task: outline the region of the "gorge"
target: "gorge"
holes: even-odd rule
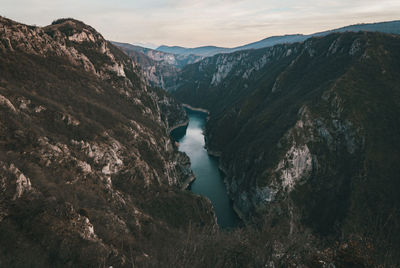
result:
[[[273,46],[205,56],[176,55],[138,48],[125,44],[111,43],[89,25],[73,19],[60,19],[45,27],[30,26],[0,17],[0,267],[354,267],[399,267],[400,233],[399,163],[400,159],[400,35],[376,32],[357,32],[329,33],[295,43],[280,43]],[[189,108],[200,107],[210,112],[209,116]],[[233,207],[243,221],[239,225]],[[185,190],[192,180],[191,191]],[[223,170],[223,181],[219,169]]]
[[[179,143],[179,150],[185,153],[189,156],[191,163],[191,167],[196,177],[194,181],[189,187],[192,192],[206,197],[210,199],[217,216],[217,222],[221,228],[231,228],[237,226],[239,219],[234,211],[230,200],[227,194],[221,173],[218,168],[218,159],[209,155],[205,147],[204,132],[207,114],[202,112],[192,110],[185,108],[189,118],[189,123],[187,127],[185,126],[174,130],[171,134],[175,140]]]

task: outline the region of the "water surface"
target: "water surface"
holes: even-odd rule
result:
[[[219,227],[224,228],[235,227],[239,221],[237,216],[232,207],[232,204],[228,197],[226,188],[221,173],[218,168],[218,158],[209,156],[205,148],[204,149],[205,143],[203,132],[206,120],[207,114],[186,109],[189,119],[189,124],[185,132],[185,128],[181,128],[174,130],[171,134],[173,138],[179,142],[179,150],[185,152],[189,157],[191,161],[191,167],[196,177],[196,179],[191,185],[190,189],[195,193],[208,197],[211,201],[215,210]]]

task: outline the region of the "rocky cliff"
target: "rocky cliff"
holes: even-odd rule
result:
[[[162,245],[161,241],[179,230],[185,230],[188,226],[201,225],[215,226],[215,216],[208,200],[179,189],[192,174],[187,156],[178,152],[169,136],[168,129],[187,120],[183,109],[164,92],[154,89],[147,85],[136,63],[89,26],[72,19],[57,20],[51,25],[43,28],[25,25],[0,17],[0,267],[132,267],[155,262],[154,250]]]
[[[178,75],[182,68],[188,64],[192,64],[204,58],[203,57],[191,54],[187,55],[179,55],[141,47],[125,43],[112,42],[121,49],[137,63],[141,69],[144,76],[151,85],[167,90],[167,91],[174,90],[176,86],[176,82]]]
[[[235,206],[242,218],[257,225],[265,224],[274,230],[293,237],[310,229],[312,234],[327,240],[358,235],[364,239],[371,239],[376,249],[390,256],[399,246],[399,213],[400,201],[397,191],[399,187],[399,148],[400,80],[400,37],[395,35],[361,32],[355,33],[332,34],[325,37],[310,39],[302,43],[275,46],[271,48],[217,55],[186,67],[182,72],[178,89],[173,94],[184,103],[210,110],[211,116],[207,126],[207,145],[210,151],[220,155],[221,168],[227,175],[226,182]]]

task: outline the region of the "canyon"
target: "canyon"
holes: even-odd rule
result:
[[[362,25],[353,31],[333,31],[300,39],[270,39],[258,47],[244,47],[234,51],[194,53],[151,50],[123,43],[109,42],[92,27],[73,19],[60,19],[45,27],[28,26],[0,16],[0,266],[13,267],[332,267],[354,267],[395,266],[400,263],[397,253],[400,248],[399,180],[400,130],[400,37],[394,32],[379,32],[374,25]],[[243,224],[219,223],[216,202],[196,193],[204,194],[202,188],[226,186],[227,196],[217,196],[227,205],[222,210],[235,209]],[[203,178],[213,178],[213,182],[197,188],[202,176],[194,160],[197,153],[212,167],[213,175],[205,174]],[[173,140],[170,135],[188,125],[186,136]],[[362,27],[373,27],[368,31],[360,31]],[[185,189],[192,183],[193,192]],[[217,228],[222,227],[237,227],[228,230]]]

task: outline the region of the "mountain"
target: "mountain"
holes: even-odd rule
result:
[[[132,45],[151,49],[155,49],[159,46],[153,43],[147,43],[149,42],[142,43],[138,42],[140,43],[132,43]]]
[[[185,122],[187,118],[182,107],[164,92],[147,85],[136,63],[116,47],[105,40],[97,31],[81,22],[73,19],[61,19],[44,28],[25,25],[0,17],[0,243],[0,267],[130,267],[159,266],[157,255],[165,251],[166,243],[171,243],[188,229],[201,225],[215,229],[215,216],[209,201],[182,189],[193,177],[188,157],[179,152],[169,136],[169,129]]]
[[[274,36],[263,39],[259,41],[248,44],[230,49],[229,48],[228,52],[232,52],[237,51],[249,49],[257,49],[266,47],[270,47],[279,44],[292,43],[301,42],[311,37],[312,36],[308,36],[299,34],[294,35]]]
[[[266,38],[257,42],[252,43],[242,46],[234,48],[228,51],[230,52],[248,49],[255,49],[273,46],[277,44],[294,43],[298,42],[302,42],[312,37],[325,36],[332,33],[345,32],[354,32],[363,31],[378,32],[394,34],[400,34],[400,21],[389,21],[391,22],[386,22],[363,24],[358,24],[344,27],[332,30],[320,32],[308,35],[303,35],[299,34],[291,35],[277,36]]]
[[[378,23],[360,24],[348,26],[332,30],[306,35],[299,34],[269,37],[256,42],[232,48],[227,48],[211,46],[207,46],[195,48],[187,48],[175,46],[174,47],[164,46],[157,47],[157,50],[165,52],[186,55],[191,54],[205,56],[212,56],[219,53],[232,53],[232,52],[250,49],[255,49],[274,46],[274,45],[279,44],[302,42],[312,37],[321,36],[325,36],[332,33],[339,32],[345,32],[349,31],[354,32],[363,31],[378,32],[394,34],[400,34],[400,21],[396,20],[397,21],[382,22]]]
[[[347,31],[354,32],[363,31],[374,32],[378,32],[392,34],[400,34],[400,20],[396,20],[394,21],[383,22],[375,23],[367,23],[351,25],[336,29],[317,33],[310,35],[313,36],[324,36],[331,33],[340,32],[349,32]]]
[[[393,263],[386,262],[385,266],[396,267],[399,262],[396,253],[400,248],[400,199],[398,193],[399,185],[400,127],[400,36],[373,32],[346,32],[311,38],[302,43],[284,44],[262,49],[240,51],[229,54],[219,54],[185,67],[181,73],[178,89],[172,94],[179,100],[192,106],[210,110],[210,117],[206,127],[206,142],[209,152],[220,157],[220,168],[226,175],[225,181],[237,212],[247,223],[263,226],[272,233],[287,234],[290,241],[301,240],[305,244],[314,242],[298,236],[318,237],[328,245],[337,239],[347,239],[346,246],[368,241],[361,251],[374,248],[371,257],[381,261],[396,259]],[[370,264],[364,259],[365,267],[375,266]],[[354,264],[340,267],[354,267]]]
[[[182,55],[167,53],[151,49],[125,43],[113,42],[112,43],[120,48],[138,64],[147,80],[151,85],[168,90],[173,90],[176,84],[177,73],[186,65],[196,62],[204,58],[201,56],[197,56],[192,54],[188,55]]]
[[[193,54],[194,55],[205,56],[205,57],[214,55],[218,53],[222,53],[227,49],[225,48],[213,46],[205,46],[193,48],[186,48],[178,46],[166,46],[164,45],[159,47],[156,50],[168,53],[170,53],[182,55],[189,55]]]

